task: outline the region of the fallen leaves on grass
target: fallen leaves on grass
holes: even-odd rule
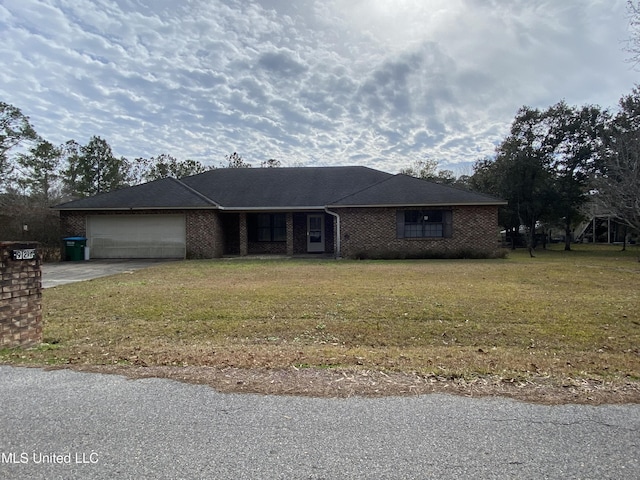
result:
[[[468,379],[410,373],[376,371],[365,369],[331,369],[327,370],[307,368],[269,369],[260,368],[252,369],[189,366],[185,367],[158,366],[147,367],[116,365],[86,365],[71,367],[76,371],[117,374],[133,379],[150,378],[162,378],[196,384],[208,385],[221,392],[344,398],[355,396],[370,397],[423,395],[436,393],[480,397],[499,396],[521,401],[550,405],[571,403],[596,405],[607,404],[640,403],[640,383],[622,380],[611,382],[592,379],[577,379],[565,378],[559,381],[549,377],[535,377],[512,378],[490,375]]]

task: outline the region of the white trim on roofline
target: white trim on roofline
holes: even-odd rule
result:
[[[227,207],[217,204],[209,206],[186,207],[178,206],[174,206],[156,207],[152,206],[140,207],[102,207],[80,208],[53,208],[62,211],[124,211],[147,210],[217,210],[231,212],[251,212],[280,211],[284,212],[295,211],[323,211],[327,208],[397,208],[432,207],[476,206],[489,206],[508,205],[506,201],[499,202],[495,202],[431,203],[407,204],[369,204],[353,205],[335,204],[323,206],[280,206],[258,207],[247,206],[245,207]]]
[[[244,207],[228,207],[220,206],[220,210],[234,212],[245,212],[268,211],[281,211],[285,212],[290,211],[299,211],[320,210],[324,211],[325,206],[293,206],[251,207],[250,206]]]
[[[53,209],[61,211],[125,211],[148,210],[219,210],[219,206],[209,206],[187,207],[176,206],[168,207],[166,206],[162,207],[146,206],[144,207],[95,207],[87,208],[89,207],[81,208],[60,208],[52,207]]]
[[[509,203],[505,201],[500,202],[494,201],[492,202],[474,202],[452,203],[430,203],[408,204],[371,204],[355,205],[342,204],[328,205],[327,208],[385,208],[430,207],[442,207],[465,206],[493,206],[506,205]]]

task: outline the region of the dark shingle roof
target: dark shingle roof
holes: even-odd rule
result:
[[[195,189],[225,208],[280,208],[323,207],[335,199],[340,198],[391,177],[393,175],[365,167],[319,167],[240,169],[219,169],[180,179],[187,185]]]
[[[257,209],[293,209],[350,206],[382,206],[500,204],[505,203],[495,198],[402,175],[394,175],[366,167],[351,166],[343,167],[256,168],[218,169],[178,180],[167,178],[66,203],[55,207],[60,210],[107,209],[151,209],[214,208],[246,210]]]
[[[330,206],[396,206],[400,205],[407,206],[418,205],[422,206],[439,205],[493,205],[505,203],[493,197],[483,194],[436,183],[401,174],[395,175],[355,193],[334,201]]]
[[[164,178],[152,182],[125,188],[69,202],[56,206],[55,209],[66,210],[99,209],[145,209],[157,208],[161,209],[180,208],[210,208],[216,205],[174,178]]]

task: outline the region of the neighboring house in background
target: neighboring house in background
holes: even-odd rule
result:
[[[622,223],[612,215],[602,214],[600,215],[593,215],[583,222],[575,229],[573,241],[581,243],[622,243],[626,241],[632,243],[637,243],[638,232],[628,227]]]
[[[434,183],[404,175],[394,175],[365,167],[302,167],[298,168],[260,168],[218,169],[180,179],[167,178],[58,205],[63,236],[86,236],[92,258],[213,258],[231,255],[279,254],[288,256],[315,253],[347,257],[402,257],[457,256],[468,254],[491,256],[496,251],[498,238],[497,209],[506,202],[489,196]]]

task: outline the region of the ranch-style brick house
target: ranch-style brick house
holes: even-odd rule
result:
[[[402,257],[457,256],[461,253],[490,256],[496,251],[498,233],[497,210],[504,202],[496,198],[399,174],[395,175],[362,166],[343,167],[257,168],[217,169],[181,179],[166,178],[58,205],[63,235],[67,237],[86,236],[91,258],[214,258],[230,255],[252,255],[275,254],[285,255],[328,254],[344,257]]]

